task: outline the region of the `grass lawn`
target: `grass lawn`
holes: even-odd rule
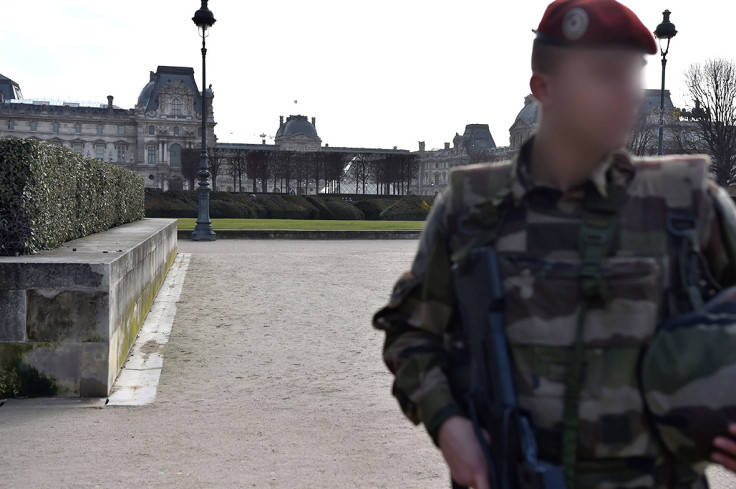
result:
[[[292,230],[423,230],[425,221],[376,221],[354,220],[347,221],[343,220],[300,220],[278,219],[212,219],[212,223],[215,230],[234,229],[243,229]],[[196,223],[196,218],[178,218],[178,229],[193,230]]]

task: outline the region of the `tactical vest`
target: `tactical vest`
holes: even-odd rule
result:
[[[453,261],[461,263],[464,250],[492,244],[498,253],[504,289],[505,326],[514,366],[514,378],[521,407],[529,413],[534,424],[541,458],[554,463],[565,463],[565,445],[571,445],[575,456],[577,487],[594,487],[619,482],[626,487],[656,487],[655,467],[663,455],[644,406],[637,373],[640,357],[664,317],[689,309],[699,296],[687,250],[698,250],[697,207],[704,197],[708,161],[702,158],[645,159],[635,162],[635,175],[612,209],[603,204],[604,219],[596,209],[583,209],[580,241],[607,240],[605,251],[593,244],[587,252],[541,254],[527,251],[519,240],[529,237],[516,221],[514,232],[504,233],[510,214],[521,211],[510,198],[511,164],[475,165],[452,171],[452,215],[457,217],[456,235],[453,239]],[[577,399],[570,401],[570,375],[576,362],[581,366],[577,381]],[[573,410],[574,439],[563,440],[570,430],[565,430],[566,410]],[[590,292],[601,295],[588,301]],[[617,190],[609,186],[609,194]]]

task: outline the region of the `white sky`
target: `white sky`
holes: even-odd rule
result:
[[[487,123],[498,146],[508,144],[508,130],[528,93],[529,57],[533,35],[549,0],[374,0],[367,2],[348,0],[210,0],[209,5],[217,20],[207,41],[207,84],[213,83],[216,132],[220,142],[260,142],[259,134],[275,135],[279,115],[301,114],[317,118],[318,135],[331,146],[394,147],[417,150],[417,141],[425,140],[428,148],[440,147],[469,123]],[[197,0],[3,0],[4,21],[0,34],[0,73],[18,82],[25,98],[106,102],[106,95],[114,95],[117,107],[132,108],[150,73],[159,65],[192,66],[201,89],[201,42],[191,18],[201,3]],[[736,4],[712,0],[624,0],[653,31],[661,21],[664,8],[672,10],[671,20],[679,30],[668,55],[667,78],[675,106],[688,105],[682,75],[689,65],[710,58],[735,58],[732,29]],[[659,88],[661,72],[660,55],[650,57],[645,73],[646,88]]]

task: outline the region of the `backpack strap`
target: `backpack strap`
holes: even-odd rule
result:
[[[661,170],[663,194],[665,198],[667,207],[666,224],[667,230],[674,239],[677,252],[677,268],[680,288],[685,293],[688,305],[677,305],[681,310],[696,309],[703,305],[703,299],[699,281],[700,276],[699,265],[699,256],[701,252],[699,238],[699,224],[693,200],[692,164],[691,160],[681,159],[662,162]]]
[[[583,381],[584,359],[584,326],[587,313],[590,308],[608,301],[610,294],[602,266],[602,262],[610,253],[617,234],[619,212],[626,197],[626,189],[609,181],[607,188],[607,197],[601,196],[590,183],[586,188],[579,233],[579,251],[582,261],[580,272],[580,288],[582,296],[580,311],[578,312],[575,342],[572,348],[572,359],[565,372],[565,388],[563,412],[562,459],[565,469],[568,489],[575,489],[577,485],[579,432],[579,407]]]

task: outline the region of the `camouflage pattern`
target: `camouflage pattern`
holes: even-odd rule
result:
[[[565,192],[532,180],[527,163],[532,141],[528,141],[514,160],[495,165],[481,164],[453,170],[453,184],[439,195],[430,214],[411,269],[398,280],[389,303],[374,315],[373,326],[386,332],[384,361],[395,377],[393,392],[407,417],[416,424],[423,422],[436,444],[437,429],[449,416],[465,413],[459,386],[464,379],[447,380],[453,364],[467,357],[451,279],[451,256],[495,222],[498,205],[504,198],[513,203],[499,227],[496,244],[504,280],[506,326],[514,364],[516,386],[521,406],[531,413],[542,458],[558,464],[560,460],[565,367],[570,363],[581,299],[579,283],[579,230],[585,188],[591,184],[605,198],[612,185],[625,188],[626,196],[621,208],[614,248],[602,265],[611,293],[611,300],[589,310],[585,317],[585,368],[579,413],[579,488],[702,487],[702,477],[679,465],[661,448],[643,405],[637,373],[637,361],[661,320],[682,310],[680,293],[672,285],[678,274],[673,264],[677,249],[666,228],[667,205],[687,208],[698,217],[697,240],[715,281],[727,286],[736,282],[736,208],[708,176],[709,159],[703,155],[636,159],[623,152],[612,152],[599,163],[586,182]]]
[[[714,437],[726,433],[728,421],[736,421],[736,396],[733,389],[733,380],[736,375],[736,287],[731,287],[722,292],[701,310],[674,318],[664,324],[650,345],[643,358],[641,380],[646,400],[664,443],[679,459],[696,466],[696,470],[702,470],[714,448],[712,442]]]

